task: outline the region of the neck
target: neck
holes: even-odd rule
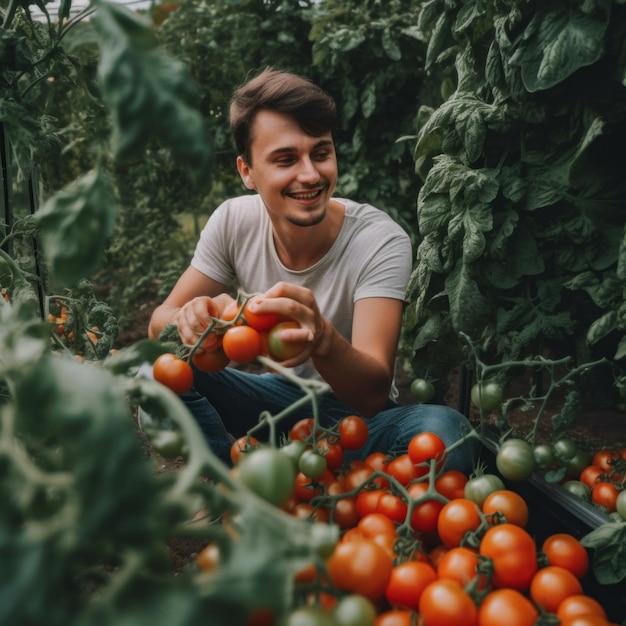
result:
[[[337,238],[343,222],[345,207],[339,202],[331,199],[325,218],[318,224],[307,227],[298,226],[285,221],[272,225],[274,243],[278,256],[285,267],[297,271],[304,270],[310,267],[320,260],[329,250]]]

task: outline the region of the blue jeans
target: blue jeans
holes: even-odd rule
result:
[[[244,435],[257,424],[262,410],[275,415],[304,396],[302,390],[283,376],[271,373],[255,374],[227,367],[219,373],[211,374],[195,370],[194,389],[180,397],[197,421],[212,451],[230,466],[230,448],[234,439]],[[382,452],[391,456],[396,456],[407,451],[408,443],[414,435],[420,432],[432,432],[438,434],[449,447],[473,429],[470,423],[461,413],[447,406],[428,404],[399,405],[389,401],[386,407],[375,416],[366,420],[369,428],[368,442],[361,450],[346,451],[345,462],[363,458],[374,452]],[[446,469],[456,469],[470,474],[480,451],[479,439],[473,437],[451,452],[446,464]],[[321,426],[330,427],[344,416],[356,414],[354,410],[330,393],[319,396],[319,413]],[[279,431],[287,432],[298,420],[312,416],[311,405],[307,403],[279,421]],[[264,427],[253,435],[262,441],[268,430]]]

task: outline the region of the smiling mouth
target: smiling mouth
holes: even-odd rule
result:
[[[313,200],[319,197],[322,193],[323,189],[316,189],[316,190],[297,192],[289,192],[285,194],[294,199],[299,200]]]

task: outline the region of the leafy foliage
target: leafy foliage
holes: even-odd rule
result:
[[[426,118],[415,139],[416,168],[423,181],[418,198],[419,247],[409,291],[410,303],[407,318],[416,351],[414,368],[422,371],[445,346],[449,359],[440,359],[441,374],[464,357],[458,334],[463,332],[480,341],[493,360],[505,360],[550,349],[556,355],[571,354],[579,363],[601,355],[623,363],[626,340],[624,320],[624,196],[626,185],[619,163],[624,139],[624,31],[626,20],[623,3],[602,1],[569,3],[425,2],[418,24],[428,43],[425,67],[433,69],[455,59],[455,89],[438,108],[423,111]]]

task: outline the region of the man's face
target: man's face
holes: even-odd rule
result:
[[[337,181],[337,163],[333,140],[330,132],[320,137],[312,137],[306,134],[292,117],[271,111],[263,110],[258,112],[253,122],[251,152],[252,167],[238,157],[237,165],[244,184],[250,189],[256,189],[263,199],[272,219],[282,219],[299,226],[312,226],[322,221]]]

